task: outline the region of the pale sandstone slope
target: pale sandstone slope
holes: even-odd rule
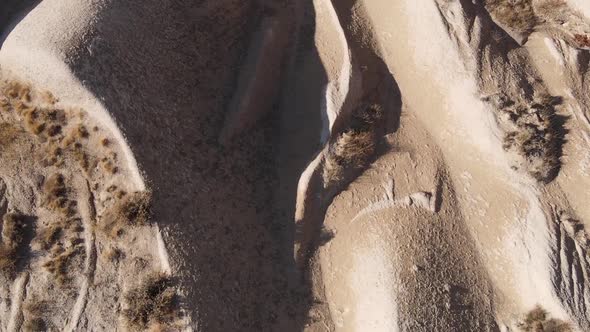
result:
[[[3,329],[15,331],[37,318],[60,330],[111,330],[125,327],[126,296],[151,274],[158,271],[174,276],[178,318],[167,328],[203,331],[333,331],[520,331],[522,318],[538,304],[552,316],[581,331],[590,329],[590,301],[588,245],[590,157],[590,95],[587,87],[590,64],[590,8],[584,1],[522,0],[517,9],[505,1],[424,0],[202,1],[43,1],[15,25],[0,49],[0,66],[3,77],[32,83],[35,90],[49,89],[61,100],[55,105],[70,114],[63,130],[81,121],[88,128],[98,127],[80,146],[92,158],[103,160],[100,138],[108,138],[117,157],[109,166],[80,170],[75,154],[61,166],[46,165],[26,156],[46,148],[18,109],[2,117],[2,122],[24,129],[10,152],[1,154],[0,213],[20,212],[33,218],[32,254],[1,290],[0,317]],[[58,241],[56,245],[76,249],[71,292],[58,295],[44,262],[50,251],[34,245],[37,232],[57,220],[42,204],[43,184],[56,172],[63,173],[80,222],[79,239]],[[112,185],[128,193],[152,191],[152,221],[113,239],[101,233],[101,222],[109,219],[122,196]],[[26,303],[45,297],[61,309],[32,315]],[[103,258],[111,247],[121,248],[127,255],[116,261]],[[144,328],[165,328],[153,318]],[[53,138],[61,145],[66,135]]]

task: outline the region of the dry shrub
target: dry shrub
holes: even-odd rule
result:
[[[17,255],[16,251],[10,248],[4,246],[0,246],[0,272],[7,275],[12,275],[16,271],[17,259]]]
[[[144,331],[151,325],[160,324],[165,325],[172,324],[178,317],[178,304],[176,291],[169,276],[162,274],[156,274],[149,277],[141,283],[138,287],[127,292],[124,297],[128,308],[123,311],[123,316],[128,326],[133,330]]]
[[[574,39],[578,47],[590,48],[590,36],[586,35],[579,34],[575,34],[574,37]]]
[[[109,159],[105,157],[101,160],[101,164],[102,168],[106,173],[111,174],[116,174],[118,171],[118,167],[116,166],[114,161]]]
[[[64,162],[63,155],[64,157],[64,152],[62,148],[55,142],[51,142],[42,150],[43,154],[40,156],[43,166],[47,167],[51,166],[55,166],[59,167],[63,166]]]
[[[538,22],[537,16],[535,14],[532,3],[532,0],[485,0],[486,7],[492,16],[501,24],[522,33],[530,33]]]
[[[566,132],[563,128],[562,123],[566,120],[556,114],[556,106],[561,102],[559,98],[551,97],[541,97],[540,101],[529,106],[523,105],[518,105],[512,109],[505,111],[509,113],[510,121],[516,127],[515,131],[509,132],[505,135],[503,146],[505,150],[514,150],[526,161],[526,169],[530,175],[539,181],[548,182],[552,180],[557,174],[561,165],[560,159],[562,152],[561,148],[565,138],[564,136]]]
[[[0,247],[0,271],[6,274],[12,275],[16,270],[18,264],[22,257],[19,252],[25,243],[26,229],[27,227],[24,216],[14,213],[9,213],[4,216],[3,220],[3,224],[1,238],[2,236],[2,243]]]
[[[549,318],[548,314],[541,306],[537,306],[527,314],[524,319],[519,325],[520,329],[525,332],[572,332],[573,330],[570,324],[557,319]]]
[[[62,134],[62,128],[65,123],[65,114],[63,110],[55,109],[49,109],[27,106],[25,105],[19,113],[21,114],[25,123],[25,128],[30,132],[37,136],[45,139],[58,136]]]
[[[348,165],[354,168],[359,168],[363,166],[373,153],[375,148],[374,136],[371,132],[365,131],[360,132],[354,131],[350,131],[342,134],[334,146],[333,152],[334,156],[344,164]]]
[[[377,104],[372,104],[368,105],[363,105],[359,107],[353,112],[351,122],[351,129],[358,131],[367,131],[372,130],[375,124],[383,119],[384,112],[381,106]]]
[[[76,129],[77,137],[86,139],[89,137],[89,133],[87,129],[84,125],[80,124],[81,125],[78,125]]]
[[[358,169],[365,167],[375,150],[374,133],[367,131],[350,131],[342,133],[330,148],[324,164],[324,170],[323,175],[324,183],[328,184],[337,182],[341,180],[345,169],[349,168]]]
[[[11,110],[12,106],[9,99],[6,97],[2,95],[0,95],[0,111],[5,112],[7,112]]]
[[[330,154],[329,153],[325,160],[322,175],[324,183],[326,186],[330,184],[339,182],[343,180],[343,176],[345,168],[339,161]]]
[[[31,102],[31,87],[28,85],[17,81],[13,81],[8,83],[4,90],[5,95],[9,97],[14,100],[18,99],[27,102]]]
[[[125,257],[124,253],[121,249],[117,248],[112,248],[112,247],[104,251],[104,256],[106,260],[114,263],[119,261]]]
[[[60,221],[51,223],[50,225],[44,228],[39,232],[37,236],[37,240],[40,245],[42,249],[47,250],[51,249],[63,236],[64,230],[64,225],[62,221]]]
[[[49,272],[55,276],[55,280],[61,285],[65,285],[70,280],[69,273],[69,268],[74,258],[84,253],[83,245],[75,245],[77,246],[72,246],[65,249],[55,246],[52,251],[53,257],[47,261],[43,265],[47,270]]]
[[[41,301],[34,297],[26,301],[23,305],[24,320],[23,325],[23,331],[48,331],[48,326],[42,317],[43,315],[48,313],[51,309],[51,305],[46,301]]]
[[[6,147],[13,143],[17,138],[20,132],[20,130],[14,125],[10,123],[4,122],[0,124],[0,147]]]
[[[41,332],[49,330],[46,323],[42,318],[38,317],[33,317],[23,322],[23,331],[28,332]]]
[[[43,204],[46,208],[63,216],[71,216],[75,214],[77,210],[77,202],[68,199],[68,191],[65,184],[63,175],[58,173],[50,176],[45,182],[43,188],[44,197]]]
[[[17,248],[23,244],[25,236],[26,228],[26,224],[23,216],[19,214],[13,213],[9,213],[4,216],[3,220],[2,237],[3,245],[7,246],[11,248]]]
[[[34,241],[44,250],[52,250],[63,247],[63,243],[68,241],[73,246],[74,246],[83,242],[80,238],[80,233],[84,232],[84,227],[82,225],[82,220],[79,218],[75,218],[67,219],[65,216],[51,221],[49,224],[39,228]]]
[[[383,109],[378,105],[374,104],[372,105],[364,105],[356,109],[352,115],[350,127],[340,135],[330,147],[324,163],[323,174],[322,173],[325,186],[341,181],[344,173],[346,169],[362,169],[369,163],[370,159],[375,153],[375,144],[376,140],[375,127],[378,122],[383,118]]]
[[[94,160],[90,158],[89,154],[83,149],[81,145],[77,144],[76,143],[73,152],[74,159],[76,160],[82,169],[83,170],[87,173],[95,166],[95,164]]]
[[[127,228],[131,227],[144,225],[149,221],[151,206],[151,194],[148,192],[136,192],[124,196],[114,204],[114,206],[107,211],[103,217],[99,228],[106,234],[112,237],[117,237],[122,235]]]
[[[40,93],[41,102],[46,104],[47,105],[51,105],[51,106],[57,103],[58,101],[58,100],[51,92],[47,91],[44,91]]]

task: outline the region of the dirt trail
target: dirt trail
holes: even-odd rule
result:
[[[83,278],[74,306],[71,311],[68,325],[65,327],[65,331],[77,331],[80,318],[85,308],[88,298],[89,290],[92,284],[93,284],[97,261],[96,241],[94,232],[97,223],[96,218],[96,212],[95,199],[89,182],[86,180],[80,185],[84,188],[80,191],[84,193],[80,197],[82,204],[80,204],[84,230],[85,261],[84,264]]]
[[[26,294],[26,290],[29,280],[29,272],[24,272],[18,276],[13,285],[13,289],[11,293],[12,305],[11,303],[10,315],[8,319],[7,328],[7,332],[15,332],[20,331],[21,327],[23,323],[23,315],[22,310],[23,304],[23,300]]]

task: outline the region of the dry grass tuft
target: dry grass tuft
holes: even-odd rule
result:
[[[63,156],[64,156],[63,150],[57,143],[51,142],[42,150],[43,154],[40,158],[42,163],[44,167],[54,166],[61,167],[64,162]]]
[[[354,168],[358,168],[363,166],[368,158],[374,153],[375,145],[373,134],[367,131],[349,131],[342,134],[334,146],[333,152],[336,157],[340,159],[342,163],[350,165]]]
[[[12,81],[7,84],[4,90],[4,94],[10,98],[14,100],[18,99],[27,102],[31,102],[31,87],[28,85],[21,82],[16,81]]]
[[[85,139],[89,138],[89,133],[85,126],[81,124],[76,128],[78,138],[79,137]]]
[[[50,210],[58,213],[64,216],[71,216],[75,214],[77,210],[77,203],[68,199],[68,191],[65,184],[63,175],[58,173],[50,176],[45,182],[43,186],[43,193],[44,195],[43,206]]]
[[[128,326],[134,330],[143,331],[147,329],[152,325],[165,325],[172,324],[179,318],[178,309],[178,297],[172,281],[166,274],[157,274],[147,278],[138,287],[127,292],[124,297],[128,308],[123,311],[123,316]]]
[[[54,105],[58,102],[58,100],[51,92],[47,91],[44,91],[40,93],[40,96],[41,102],[47,105],[53,106]]]
[[[78,256],[84,253],[83,245],[78,245],[74,246],[71,246],[64,250],[63,247],[54,246],[52,251],[53,257],[49,260],[44,263],[43,267],[47,269],[47,271],[51,273],[55,276],[55,280],[61,285],[65,285],[71,280],[69,276],[69,268],[73,260]]]
[[[5,112],[7,112],[11,110],[12,106],[9,99],[6,97],[0,94],[0,111]]]
[[[136,192],[124,196],[114,204],[114,206],[105,213],[99,226],[99,229],[104,233],[113,238],[121,236],[127,228],[137,226],[145,225],[149,221],[151,206],[151,195],[147,192]]]
[[[4,148],[8,146],[14,142],[17,138],[20,132],[19,128],[12,124],[11,123],[3,122],[4,123],[0,123],[0,147]]]
[[[71,259],[82,251],[84,240],[80,237],[84,229],[80,218],[66,219],[61,218],[43,227],[36,235],[35,240],[42,250],[50,251],[52,258],[44,265],[52,274],[61,275],[61,281],[66,281],[65,277],[67,264]],[[69,249],[64,250],[64,246]]]
[[[526,169],[529,174],[539,181],[548,182],[552,180],[557,174],[561,165],[560,159],[562,152],[561,148],[564,141],[566,132],[563,127],[564,118],[556,114],[556,106],[561,102],[559,98],[549,97],[543,97],[540,101],[529,106],[525,105],[517,105],[511,109],[505,110],[509,116],[509,120],[517,130],[506,133],[503,146],[506,151],[513,150],[524,159]]]
[[[23,242],[25,237],[26,227],[26,223],[23,216],[19,214],[13,213],[9,213],[4,216],[3,220],[2,237],[3,245],[7,246],[11,248],[18,248]]]
[[[89,155],[81,146],[81,145],[76,144],[74,149],[73,151],[73,155],[74,159],[78,162],[79,166],[87,173],[89,173],[91,169],[95,167],[95,163],[94,161]]]
[[[38,332],[47,331],[48,329],[46,322],[41,318],[39,317],[33,317],[23,322],[23,331],[30,332]]]
[[[104,251],[104,256],[106,260],[114,263],[118,262],[125,257],[125,254],[121,249],[112,247]]]
[[[111,160],[105,157],[101,161],[101,166],[104,171],[109,174],[114,174],[118,173],[118,168],[113,160]]]
[[[539,306],[537,306],[527,314],[524,319],[519,325],[520,329],[525,332],[572,332],[573,330],[570,324],[557,319],[549,318],[548,313],[544,309]]]
[[[24,216],[14,213],[4,215],[1,238],[2,236],[2,243],[0,247],[0,271],[6,274],[13,275],[19,262],[22,258],[19,252],[25,243],[27,225]]]
[[[23,311],[24,315],[23,330],[26,331],[45,331],[49,330],[47,324],[42,317],[42,316],[50,311],[50,304],[46,301],[41,301],[34,297],[32,299],[28,299],[23,305]]]
[[[371,105],[366,107],[362,107],[358,109],[353,113],[350,127],[340,135],[330,147],[324,163],[323,176],[324,182],[326,186],[341,181],[344,173],[346,169],[363,169],[369,162],[371,157],[374,155],[376,146],[375,124],[383,118],[383,109],[378,105]]]
[[[64,224],[62,220],[52,223],[48,227],[44,228],[41,232],[39,232],[37,236],[37,240],[41,246],[42,249],[47,250],[51,249],[64,235]]]
[[[9,248],[4,246],[0,246],[0,272],[7,275],[13,275],[16,269],[17,261],[16,252]]]
[[[63,110],[55,109],[47,109],[29,106],[25,105],[21,107],[18,104],[15,108],[23,118],[26,130],[39,137],[45,139],[55,137],[62,134],[62,129],[65,122],[65,114]]]

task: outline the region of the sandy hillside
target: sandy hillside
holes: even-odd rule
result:
[[[590,2],[583,0],[215,0],[181,1],[44,0],[0,2],[0,331],[590,331],[590,209]]]

